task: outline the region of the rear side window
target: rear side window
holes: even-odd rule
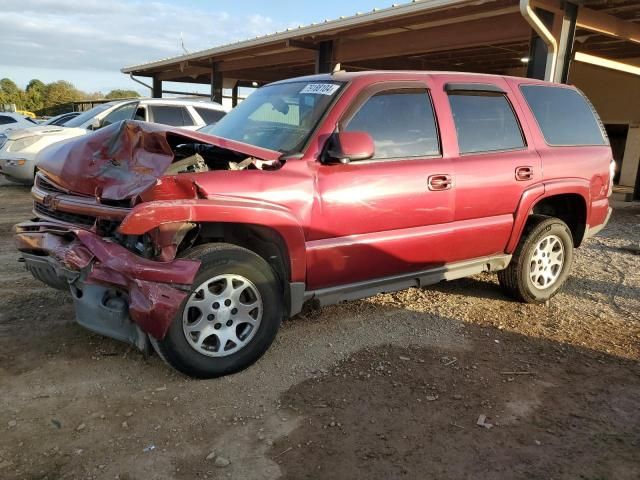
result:
[[[200,107],[195,107],[196,112],[198,113],[205,123],[207,125],[215,124],[225,115],[224,111],[217,110],[204,108]]]
[[[525,145],[520,127],[510,104],[505,95],[500,93],[473,91],[450,92],[449,98],[457,134],[460,154],[465,154],[498,151],[504,151],[524,148]]]
[[[17,122],[14,118],[7,116],[0,115],[0,125],[8,124],[13,123],[17,123]]]
[[[363,131],[369,133],[374,141],[375,149],[374,159],[382,159],[437,156],[440,152],[437,130],[430,98],[427,89],[398,89],[379,93],[368,99],[348,122],[345,131]]]
[[[574,89],[559,87],[532,85],[521,85],[521,90],[541,130],[547,144],[559,146],[580,145],[603,145],[607,143],[599,122],[593,109],[584,96]]]
[[[194,125],[193,120],[186,110],[185,108],[179,106],[159,105],[152,105],[149,106],[152,116],[153,122],[173,126],[190,126]]]

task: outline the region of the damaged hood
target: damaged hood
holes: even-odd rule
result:
[[[172,138],[172,143],[201,143],[214,145],[267,161],[279,159],[281,153],[226,139],[157,124],[129,120],[105,127],[93,133],[51,145],[42,151],[38,157],[38,168],[60,186],[70,191],[85,195],[90,195],[109,200],[123,200],[138,195],[155,184],[158,177],[162,176],[174,159],[174,153],[167,139]]]

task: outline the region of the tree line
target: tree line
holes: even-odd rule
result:
[[[71,82],[60,80],[46,84],[38,79],[32,79],[23,91],[15,82],[8,78],[2,78],[0,82],[0,105],[7,104],[15,104],[17,109],[31,111],[36,113],[47,112],[54,112],[67,110],[70,102],[85,100],[109,99],[139,97],[138,93],[132,90],[118,89],[112,90],[106,94],[99,92],[88,93],[77,89]]]

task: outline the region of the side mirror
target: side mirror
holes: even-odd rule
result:
[[[100,120],[101,119],[95,118],[90,125],[90,129],[92,130],[96,130],[100,128],[102,125],[102,121]]]
[[[361,131],[344,131],[333,134],[329,141],[329,147],[327,150],[327,160],[330,162],[348,163],[352,161],[364,160],[372,158],[375,152],[375,148],[372,137],[367,132]]]

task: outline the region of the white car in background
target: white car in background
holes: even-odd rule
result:
[[[4,136],[0,135],[0,173],[13,182],[32,184],[37,167],[37,154],[44,148],[57,142],[79,136],[117,122],[130,119],[153,122],[192,130],[196,130],[206,125],[215,123],[226,114],[227,109],[218,103],[201,100],[163,99],[138,99],[117,101],[101,104],[68,121],[64,126],[40,125],[25,129],[9,131]]]
[[[12,130],[33,127],[38,125],[36,122],[17,113],[11,112],[0,112],[0,133],[3,133]]]
[[[69,112],[67,113],[63,113],[38,123],[40,125],[51,125],[62,126],[73,118],[78,116],[83,112]]]

